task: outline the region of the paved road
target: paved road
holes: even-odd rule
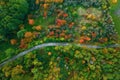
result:
[[[74,45],[71,43],[46,43],[42,44],[35,46],[34,47],[24,51],[13,57],[7,60],[0,64],[0,68],[6,64],[20,57],[25,55],[26,54],[27,54],[32,51],[40,48],[51,46],[61,46]],[[94,45],[78,44],[75,44],[76,46],[81,47],[92,48],[96,49],[107,48],[111,48],[114,47],[112,48],[116,47],[120,47],[120,44],[117,44],[109,45],[105,47]]]

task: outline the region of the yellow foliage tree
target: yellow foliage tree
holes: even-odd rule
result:
[[[117,3],[117,0],[112,0],[112,3],[115,3],[113,4]]]

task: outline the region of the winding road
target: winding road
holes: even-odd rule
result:
[[[36,46],[34,46],[34,47],[24,51],[13,57],[7,60],[6,60],[0,64],[0,68],[6,64],[18,58],[27,54],[32,51],[40,48],[46,47],[50,46],[48,47],[53,46],[63,46],[74,45],[71,43],[42,43],[44,44],[40,44]],[[80,44],[74,44],[79,47],[91,48],[98,49],[105,48],[109,48],[120,47],[120,44],[114,44],[103,47],[101,46],[94,45]]]

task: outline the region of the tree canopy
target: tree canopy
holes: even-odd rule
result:
[[[8,34],[14,33],[11,31],[16,30],[17,30],[19,25],[23,23],[23,19],[24,21],[26,14],[27,16],[28,10],[28,4],[26,0],[8,0],[5,2],[6,1],[2,1],[6,3],[4,5],[0,5],[0,36],[6,37],[10,35]],[[9,32],[6,32],[7,31]]]

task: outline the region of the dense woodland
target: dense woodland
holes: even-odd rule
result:
[[[120,16],[114,13],[118,8],[120,1],[114,0],[57,0],[0,0],[0,64],[18,54],[23,51],[27,50],[35,46],[40,44],[53,42],[58,43],[70,43],[73,45],[63,46],[46,47],[33,51],[32,51],[25,55],[1,67],[0,68],[0,80],[58,80],[120,80],[120,66],[119,68],[120,62],[120,47],[118,46],[114,48],[109,48],[108,49],[109,45],[120,44],[120,37],[119,32],[120,28],[120,23],[116,21],[120,20]],[[88,48],[87,45],[91,45],[102,46],[102,49],[94,49]],[[86,46],[82,47],[76,46],[76,44],[81,44],[79,45],[85,44]]]

